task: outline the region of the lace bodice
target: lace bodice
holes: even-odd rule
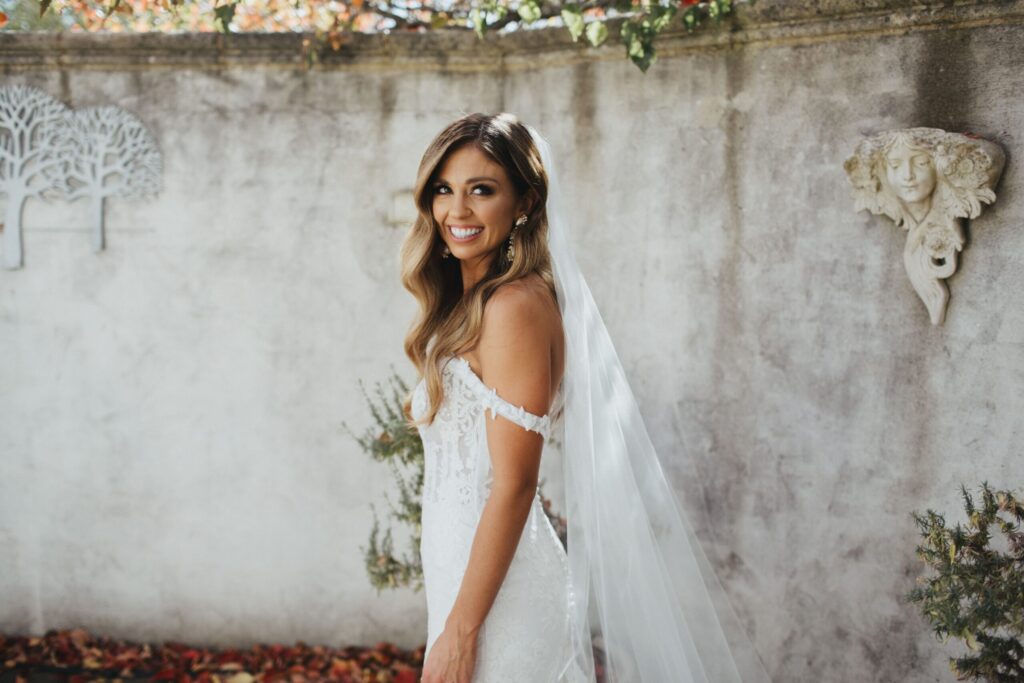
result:
[[[494,419],[499,415],[524,428],[544,435],[546,446],[560,415],[563,401],[561,387],[549,412],[540,417],[508,402],[476,375],[466,359],[452,355],[443,361],[442,378],[443,400],[432,424],[418,426],[424,448],[421,553],[428,609],[427,654],[442,630],[462,582],[481,513],[490,493],[493,474],[487,440],[486,417]],[[569,637],[569,599],[571,595],[566,552],[544,512],[540,497],[536,492],[514,558],[478,638],[479,646],[475,683],[514,681],[555,682],[571,648]],[[429,410],[425,383],[421,380],[414,389],[411,408],[414,418],[420,419]]]
[[[560,414],[562,391],[558,390],[552,409],[546,415],[538,416],[510,403],[498,395],[495,389],[488,387],[475,373],[466,359],[460,356],[449,356],[441,373],[445,399],[432,424],[420,429],[425,451],[431,451],[433,467],[425,468],[423,497],[438,503],[442,496],[455,496],[462,505],[473,504],[479,510],[488,495],[492,478],[492,470],[486,442],[486,431],[480,418],[489,414],[493,421],[499,414],[524,428],[541,434],[548,441],[553,425],[552,415]],[[428,409],[425,384],[422,380],[414,390],[412,406],[413,417],[420,418]]]

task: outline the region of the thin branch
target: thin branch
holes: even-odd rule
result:
[[[381,16],[392,19],[403,28],[415,28],[421,26],[430,27],[429,23],[418,20],[411,21],[406,17],[402,16],[371,3],[368,6],[373,12]]]

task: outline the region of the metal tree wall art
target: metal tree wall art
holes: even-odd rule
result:
[[[142,198],[159,192],[161,169],[161,156],[149,131],[134,115],[118,107],[106,106],[75,111],[69,115],[60,146],[61,156],[66,160],[63,190],[69,200],[85,197],[92,199],[92,244],[95,253],[105,248],[104,222],[104,201],[107,196],[118,195],[127,198]]]
[[[41,90],[25,86],[17,85],[0,87],[0,194],[7,196],[2,239],[3,263],[6,269],[21,268],[23,261],[21,220],[25,199],[56,192],[62,184],[62,160],[58,153],[61,131],[66,121],[67,107]]]
[[[927,308],[933,325],[943,323],[950,290],[945,282],[957,269],[957,254],[963,249],[964,237],[961,219],[973,219],[981,213],[982,203],[992,204],[996,197],[993,189],[1001,174],[1005,160],[1002,150],[994,143],[973,136],[947,132],[940,129],[920,127],[883,132],[863,140],[843,165],[852,185],[856,209],[886,215],[908,233],[903,252],[904,267],[913,287]]]
[[[83,196],[91,200],[93,250],[97,252],[105,247],[103,203],[108,196],[119,195],[128,198],[144,197],[159,191],[161,171],[161,156],[150,133],[136,117],[124,110],[110,106],[73,111],[42,91],[28,86],[0,86],[0,192],[8,197],[2,245],[4,266],[10,270],[23,266],[21,217],[24,201],[29,197],[77,199]]]

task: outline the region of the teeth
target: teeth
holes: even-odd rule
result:
[[[461,238],[465,238],[478,233],[483,229],[481,228],[476,228],[466,229],[455,227],[451,227],[452,232],[456,237]]]

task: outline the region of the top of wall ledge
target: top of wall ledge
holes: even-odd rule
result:
[[[679,23],[662,33],[657,42],[658,56],[732,48],[752,44],[802,44],[934,30],[1024,24],[1024,0],[757,0],[737,5],[718,27],[712,23],[689,35]],[[160,68],[226,69],[240,67],[306,69],[301,47],[304,33],[132,33],[30,33],[4,32],[0,34],[0,68],[5,73],[34,70]],[[565,28],[553,28],[486,35],[481,41],[472,31],[444,30],[421,33],[351,34],[338,52],[327,49],[314,69],[472,71],[537,69],[546,66],[602,59],[626,60],[619,34],[622,19],[609,21],[609,39],[599,48],[591,48],[584,38],[574,43]]]

